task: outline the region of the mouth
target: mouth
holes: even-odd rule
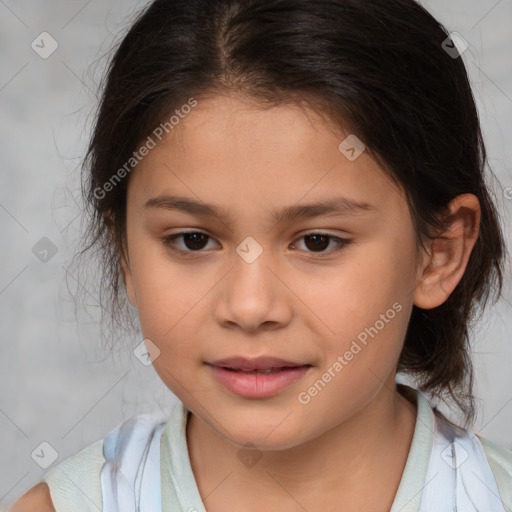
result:
[[[208,363],[213,366],[220,367],[229,370],[240,372],[274,373],[289,368],[299,368],[305,366],[311,366],[310,364],[286,360],[271,356],[262,356],[257,358],[235,357],[226,358]]]
[[[233,394],[247,398],[266,398],[276,395],[301,379],[308,373],[312,365],[286,361],[274,358],[261,358],[252,361],[244,358],[232,358],[228,360],[216,361],[212,363],[207,363],[215,380]]]
[[[293,369],[304,368],[312,365],[301,365],[299,366],[275,367],[264,369],[246,370],[242,370],[226,367],[220,366],[219,368],[235,373],[248,374],[273,374]]]

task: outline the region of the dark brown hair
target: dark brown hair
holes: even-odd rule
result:
[[[500,297],[505,249],[497,211],[483,177],[488,165],[477,111],[463,59],[446,48],[455,48],[446,29],[415,0],[407,0],[155,0],[139,13],[124,37],[115,48],[103,81],[101,101],[84,164],[82,187],[89,219],[80,256],[96,247],[101,263],[101,301],[114,325],[110,332],[119,334],[127,319],[133,320],[122,282],[120,259],[125,242],[127,172],[106,191],[105,184],[124,166],[152,130],[188,101],[227,91],[240,91],[263,106],[303,100],[328,116],[335,126],[348,126],[365,144],[367,150],[406,193],[420,248],[443,229],[443,215],[450,200],[463,193],[472,193],[479,199],[481,208],[480,234],[460,283],[443,305],[427,311],[414,306],[397,370],[417,378],[418,388],[442,399],[453,399],[465,415],[465,426],[474,422],[473,372],[468,331],[479,306],[483,311],[492,290]]]

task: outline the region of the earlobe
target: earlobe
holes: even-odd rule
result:
[[[425,255],[424,261],[420,270],[419,281],[415,290],[413,304],[423,309],[432,309],[444,303],[463,277],[472,251],[478,237],[481,211],[478,198],[472,194],[463,194],[453,199],[450,203],[446,230],[431,242],[429,255]]]

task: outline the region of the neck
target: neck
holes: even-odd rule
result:
[[[275,504],[283,503],[283,496],[288,494],[304,506],[307,510],[318,509],[320,496],[328,504],[342,495],[345,510],[350,510],[349,503],[353,502],[354,510],[361,509],[361,498],[368,495],[368,482],[372,482],[372,488],[378,488],[380,493],[372,493],[382,510],[389,510],[399,485],[412,440],[416,418],[416,406],[399,393],[396,388],[393,375],[393,382],[385,384],[374,398],[352,417],[310,441],[285,450],[259,452],[260,458],[256,464],[246,467],[238,459],[239,447],[226,441],[207,425],[190,413],[187,425],[187,435],[191,464],[201,494],[205,503],[224,503],[235,495],[261,509],[262,499]]]

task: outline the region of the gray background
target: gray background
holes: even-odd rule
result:
[[[130,20],[129,16],[146,3],[134,0],[76,0],[70,1],[0,0],[0,155],[0,227],[1,231],[0,300],[0,506],[9,504],[40,479],[44,471],[30,455],[45,440],[59,452],[56,464],[102,437],[128,415],[156,409],[166,416],[176,401],[151,368],[141,365],[129,348],[112,356],[100,345],[97,294],[87,294],[91,307],[78,309],[78,322],[68,287],[78,286],[75,275],[68,275],[67,286],[64,278],[80,232],[78,167],[89,135],[97,87],[105,62],[104,55]],[[492,184],[505,225],[508,248],[512,251],[511,202],[503,191],[512,185],[512,0],[430,0],[422,3],[452,31],[458,31],[471,45],[463,57],[470,73],[481,116],[490,161],[497,178]],[[512,329],[510,273],[507,269],[505,297],[485,315],[473,334],[475,340],[476,392],[480,399],[476,431],[512,449],[512,389],[510,333]],[[47,60],[40,57],[30,45],[45,30],[58,42],[58,48]],[[57,253],[46,263],[41,262],[31,250],[45,236],[57,247]],[[135,347],[141,340],[136,337],[126,340],[126,347]]]

